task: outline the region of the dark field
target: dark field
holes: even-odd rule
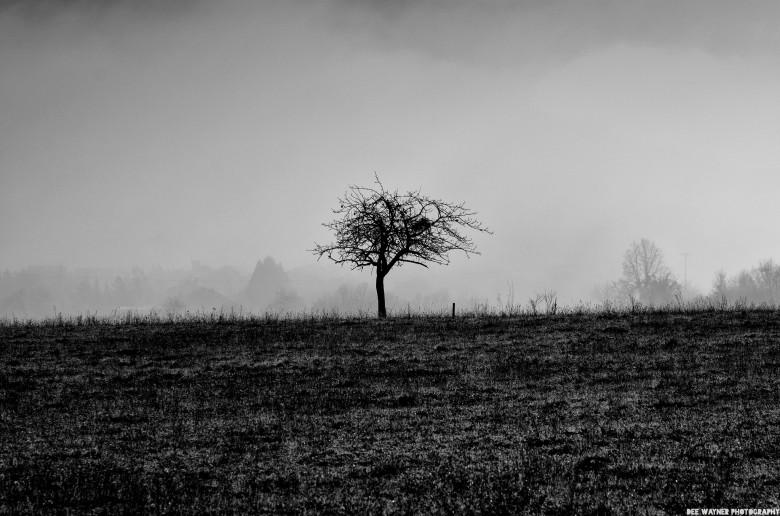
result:
[[[103,323],[90,319],[0,325],[0,512],[145,513],[291,513],[684,514],[687,507],[774,508],[780,506],[780,312],[772,310],[669,311],[632,313],[586,313],[549,316],[403,317],[379,321],[363,319],[222,319]]]

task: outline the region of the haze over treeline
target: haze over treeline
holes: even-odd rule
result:
[[[318,265],[288,271],[270,255],[259,261],[251,273],[242,272],[231,266],[211,267],[194,260],[188,268],[164,269],[158,266],[147,270],[137,267],[127,270],[104,268],[70,268],[63,266],[31,266],[18,271],[0,273],[0,317],[40,317],[97,313],[101,315],[151,312],[177,314],[218,311],[248,314],[278,313],[371,314],[375,309],[376,297],[368,282],[347,274],[336,274]],[[398,311],[412,309],[416,312],[442,310],[450,303],[464,298],[455,298],[446,290],[428,291],[424,282],[417,291],[402,283],[399,288],[389,294],[391,309]],[[475,298],[467,300],[473,304],[477,302]]]
[[[404,299],[406,291],[447,292],[450,298],[505,299],[510,285],[521,302],[541,291],[556,291],[563,302],[593,299],[595,287],[619,280],[624,252],[635,241],[647,237],[661,249],[670,272],[691,291],[708,294],[719,270],[729,279],[780,256],[776,227],[780,216],[780,95],[780,3],[768,0],[501,1],[429,0],[414,2],[303,0],[149,1],[27,0],[0,3],[0,266],[15,278],[3,295],[34,296],[20,275],[38,264],[72,271],[113,267],[125,272],[97,277],[101,296],[117,277],[132,286],[134,266],[152,282],[156,270],[182,271],[173,283],[189,277],[192,259],[219,270],[227,263],[241,273],[240,289],[248,286],[258,260],[270,253],[288,274],[313,264],[312,245],[330,238],[322,225],[349,184],[370,185],[376,171],[390,189],[418,189],[433,197],[467,204],[495,234],[474,239],[482,255],[425,271],[405,268],[390,275],[388,288]],[[371,284],[370,273],[351,274],[329,265],[351,285]],[[150,304],[165,302],[169,280],[151,286]],[[213,285],[215,292],[241,305],[236,293]],[[318,297],[298,287],[295,293],[311,305]],[[339,282],[321,291],[336,296]]]
[[[193,260],[188,268],[165,269],[159,266],[148,269],[72,268],[64,266],[30,266],[17,271],[6,270],[0,273],[0,317],[35,318],[79,314],[122,315],[129,313],[179,314],[212,312],[246,314],[373,314],[376,307],[376,296],[368,272],[357,274],[318,264],[287,270],[270,255],[258,261],[252,272],[240,271],[229,265],[214,267]],[[387,297],[390,314],[419,313],[448,313],[452,302],[461,310],[518,311],[542,308],[542,303],[556,302],[563,306],[608,302],[613,306],[634,304],[661,305],[702,299],[711,305],[780,303],[780,264],[769,259],[730,275],[721,270],[714,276],[710,288],[703,291],[687,285],[667,268],[662,257],[648,286],[630,284],[630,276],[617,274],[614,281],[593,285],[590,295],[576,301],[553,289],[529,290],[507,283],[502,290],[491,292],[470,290],[467,282],[440,283],[447,277],[428,278],[424,273],[389,282]]]

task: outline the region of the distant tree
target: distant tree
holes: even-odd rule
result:
[[[257,264],[245,291],[245,298],[250,305],[258,309],[267,309],[273,302],[279,291],[289,292],[293,289],[289,278],[281,263],[277,263],[271,256],[267,256],[264,260],[260,260]]]
[[[713,285],[712,295],[719,299],[743,300],[758,303],[770,302],[774,303],[780,300],[780,264],[776,264],[771,258],[761,262],[755,267],[750,270],[743,270],[728,279],[722,271],[716,277],[716,281]]]
[[[624,255],[622,267],[623,276],[616,284],[617,290],[625,297],[632,297],[646,303],[653,303],[657,301],[669,301],[682,290],[680,285],[664,262],[662,251],[649,239],[642,238],[639,242],[634,241]]]
[[[466,228],[485,233],[493,233],[474,218],[476,213],[469,210],[462,204],[455,204],[425,197],[418,191],[410,191],[404,194],[386,189],[375,175],[376,188],[352,186],[339,201],[339,207],[332,212],[341,217],[323,225],[334,232],[336,241],[326,245],[315,244],[313,251],[320,258],[324,256],[339,264],[350,264],[354,270],[372,266],[376,272],[376,288],[379,318],[386,317],[384,279],[393,268],[408,263],[428,267],[427,263],[449,264],[449,251],[462,251],[467,254],[479,254],[472,240],[461,234],[460,229]]]
[[[90,281],[84,277],[76,286],[74,295],[73,295],[77,310],[84,311],[95,310],[99,305],[101,298],[101,292],[96,280]]]
[[[133,267],[131,277],[127,283],[128,293],[132,305],[137,306],[149,304],[154,302],[155,296],[154,290],[151,282],[145,272],[139,267]]]
[[[280,312],[296,312],[304,309],[305,303],[302,297],[293,290],[284,288],[280,288],[277,292],[270,306],[271,309]]]
[[[721,269],[722,270],[717,271],[714,277],[712,287],[712,296],[719,300],[724,299],[727,295],[728,286],[725,272]]]
[[[113,281],[111,285],[109,299],[111,300],[115,307],[126,306],[131,305],[131,298],[130,291],[123,277],[117,276]]]
[[[752,274],[757,289],[773,294],[777,292],[780,285],[780,264],[775,264],[772,259],[769,259],[759,263],[759,265],[753,269]]]
[[[175,296],[166,298],[163,307],[166,312],[169,316],[173,316],[178,314],[185,310],[186,306],[182,300],[177,296]]]

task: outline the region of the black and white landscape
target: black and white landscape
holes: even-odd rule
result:
[[[416,1],[306,0],[0,0],[0,513],[709,514],[779,513],[778,380],[780,333],[780,203],[780,3],[768,0],[422,0]]]

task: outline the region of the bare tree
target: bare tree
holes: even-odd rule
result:
[[[755,303],[774,303],[780,296],[780,264],[776,264],[771,258],[761,262],[755,267],[750,270],[742,270],[736,275],[729,278],[721,271],[713,288],[712,294],[719,299],[745,300]]]
[[[728,286],[726,273],[721,269],[715,273],[712,285],[712,296],[719,300],[726,298]]]
[[[753,269],[752,274],[757,288],[771,294],[775,294],[780,286],[780,264],[775,264],[771,258],[770,259],[760,262],[758,266]]]
[[[375,268],[378,306],[378,318],[386,317],[384,279],[393,267],[409,263],[428,267],[427,263],[449,264],[449,251],[462,251],[467,254],[479,254],[472,240],[459,232],[462,227],[482,232],[493,233],[474,218],[476,213],[465,208],[464,204],[455,204],[433,199],[422,195],[419,190],[401,194],[397,191],[387,191],[375,174],[376,188],[352,186],[339,201],[339,207],[331,211],[340,218],[322,225],[334,231],[336,241],[326,245],[316,244],[312,252],[320,257],[326,256],[337,264],[350,264],[352,269]]]
[[[662,251],[650,240],[643,238],[639,242],[634,241],[624,255],[622,268],[623,276],[616,284],[618,291],[625,296],[636,297],[643,302],[667,301],[671,300],[673,296],[681,290],[679,283],[664,262]]]

